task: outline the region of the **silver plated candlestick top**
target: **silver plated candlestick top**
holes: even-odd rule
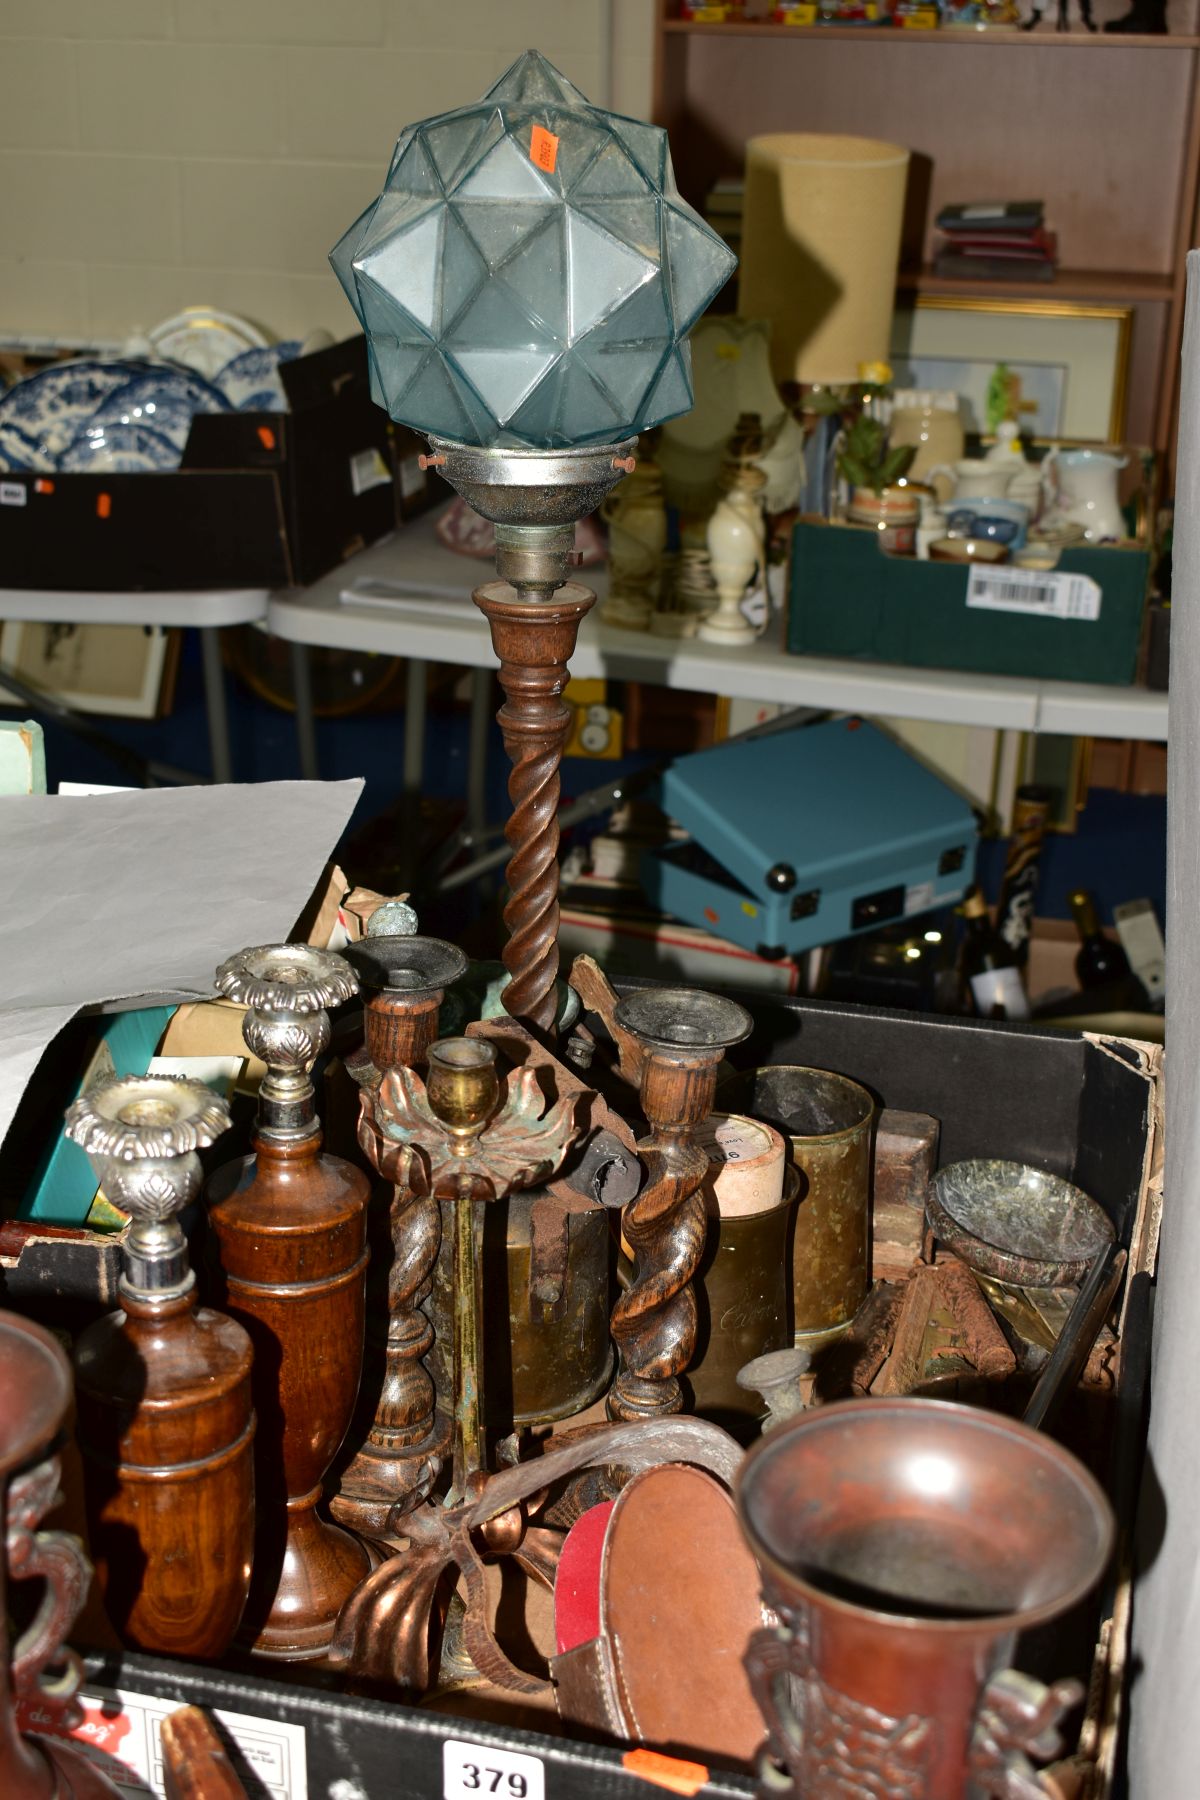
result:
[[[242,1029],[247,1047],[267,1065],[267,1073],[259,1089],[258,1135],[276,1143],[294,1142],[319,1132],[310,1068],[331,1040],[327,1010],[356,995],[359,987],[353,969],[339,955],[302,945],[250,947],[225,961],[216,972],[214,983],[217,993],[248,1008]]]
[[[178,1215],[198,1192],[202,1175],[198,1150],[213,1143],[232,1123],[227,1104],[204,1083],[163,1075],[119,1077],[96,1085],[70,1105],[66,1115],[66,1135],[93,1159],[107,1199],[132,1217],[123,1248],[122,1292],[139,1298],[164,1300],[186,1294],[195,1284]]]

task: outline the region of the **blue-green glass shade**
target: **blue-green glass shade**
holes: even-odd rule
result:
[[[538,52],[526,51],[479,103],[409,126],[396,144],[384,191],[332,249],[331,262],[367,335],[373,396],[394,419],[426,433],[480,446],[555,448],[619,440],[690,409],[693,399],[688,331],[737,265],[729,248],[677,193],[664,130],[592,107]]]

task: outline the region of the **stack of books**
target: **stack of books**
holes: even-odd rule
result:
[[[1044,228],[1042,201],[1025,201],[948,205],[937,215],[936,224],[944,237],[935,254],[934,271],[938,276],[969,280],[1051,281],[1055,271],[1057,255],[1056,235]]]
[[[706,197],[704,211],[706,222],[736,253],[740,254],[744,197],[744,179],[740,176],[726,176],[718,179]]]

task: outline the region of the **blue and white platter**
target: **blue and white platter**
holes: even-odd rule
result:
[[[279,373],[279,364],[295,359],[300,353],[300,340],[289,340],[281,343],[247,350],[232,358],[213,378],[229,403],[239,411],[267,411],[286,412],[291,409]]]
[[[28,376],[0,395],[0,424],[17,426],[52,464],[109,395],[143,372],[145,366],[128,362],[105,362],[80,361],[53,365]]]
[[[46,473],[54,469],[55,464],[34,438],[19,425],[0,420],[0,470],[11,472],[23,472]]]
[[[169,438],[144,424],[115,421],[107,425],[92,421],[59,456],[58,467],[65,473],[146,473],[165,472],[179,468],[180,450]]]

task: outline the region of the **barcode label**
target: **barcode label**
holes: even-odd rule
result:
[[[968,581],[966,604],[970,608],[1014,611],[1050,617],[1094,621],[1100,617],[1101,590],[1097,582],[1088,576],[1064,572],[1025,571],[1007,568],[987,568],[976,565],[971,568]]]

